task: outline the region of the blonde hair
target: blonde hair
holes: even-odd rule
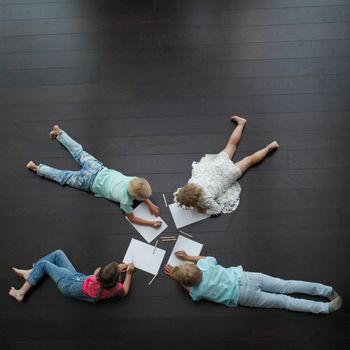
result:
[[[174,199],[177,203],[186,208],[196,207],[200,206],[201,198],[202,200],[203,191],[201,187],[193,183],[189,183],[191,184],[187,184],[181,188],[178,189],[174,194]]]
[[[129,188],[130,194],[131,196],[137,200],[144,200],[152,196],[152,190],[150,185],[145,178],[136,178],[132,180],[131,179]]]
[[[189,262],[178,266],[174,267],[172,274],[174,279],[182,285],[188,287],[190,287],[195,286],[199,284],[202,278],[202,273],[195,263]]]

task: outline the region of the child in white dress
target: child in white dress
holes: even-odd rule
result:
[[[210,215],[217,215],[221,213],[228,213],[232,212],[238,207],[241,188],[237,181],[251,166],[256,164],[263,160],[269,153],[275,150],[279,147],[278,143],[274,141],[262,149],[234,164],[232,160],[234,154],[241,137],[243,129],[247,120],[238,116],[234,116],[230,119],[236,122],[237,126],[231,135],[227,144],[223,151],[218,154],[207,154],[198,162],[192,162],[192,175],[187,184],[174,193],[174,200],[180,206],[187,209],[193,208],[200,212],[206,213]]]

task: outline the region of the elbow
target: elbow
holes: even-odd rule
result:
[[[135,216],[133,213],[128,213],[130,214],[126,214],[126,218],[127,217],[129,221],[134,222]]]

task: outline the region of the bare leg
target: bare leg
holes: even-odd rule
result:
[[[12,269],[15,273],[17,276],[21,277],[25,280],[27,280],[27,279],[29,275],[32,271],[33,269],[26,270],[20,269],[18,269],[14,267],[12,267]]]
[[[10,297],[11,296],[19,302],[21,302],[26,294],[31,288],[32,286],[26,281],[21,288],[17,290],[13,287],[12,286],[9,292]]]
[[[51,139],[56,139],[57,136],[61,131],[60,127],[58,125],[54,125],[52,130],[50,131],[49,135]]]
[[[237,146],[240,140],[246,121],[247,120],[238,116],[232,116],[230,121],[235,121],[237,124],[236,128],[234,129],[224,150],[222,151],[225,151],[229,156],[231,160],[237,148]]]
[[[240,161],[236,163],[234,164],[239,167],[242,173],[242,175],[252,166],[260,162],[271,152],[275,150],[279,147],[278,143],[275,141],[268,145],[264,148],[258,151],[251,155],[246,157]]]
[[[35,172],[37,172],[38,167],[33,161],[29,161],[26,165],[27,168]]]

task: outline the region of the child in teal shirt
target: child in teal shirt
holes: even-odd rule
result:
[[[331,313],[341,308],[342,300],[332,287],[317,283],[291,280],[287,281],[260,273],[244,272],[242,266],[225,268],[219,265],[214,257],[190,256],[185,251],[179,251],[175,253],[177,257],[188,262],[178,266],[174,267],[170,265],[165,265],[164,272],[171,277],[184,287],[194,301],[205,299],[214,302],[223,304],[229,307],[244,306],[266,308],[278,308],[301,312],[322,313]],[[327,298],[330,302],[319,302],[305,299],[295,298],[288,295],[293,293],[302,293],[310,295],[316,295]]]
[[[61,170],[42,164],[37,165],[32,161],[28,162],[27,168],[34,171],[39,175],[59,183],[62,185],[66,184],[75,188],[86,191],[92,191],[96,197],[103,197],[116,202],[120,202],[120,208],[124,211],[130,222],[138,224],[159,228],[162,222],[160,220],[150,221],[137,217],[133,213],[132,203],[134,199],[146,202],[152,215],[159,216],[160,212],[159,208],[149,199],[152,195],[152,191],[148,182],[142,178],[126,176],[115,170],[104,167],[102,163],[92,156],[83,150],[82,146],[75,141],[65,132],[55,125],[50,133],[50,137],[59,141],[70,152],[74,159],[81,167],[80,171]]]

